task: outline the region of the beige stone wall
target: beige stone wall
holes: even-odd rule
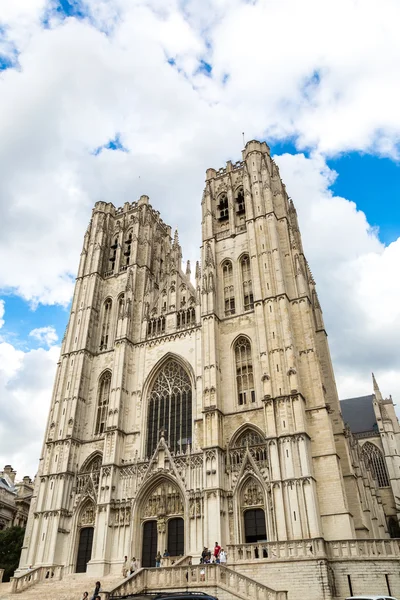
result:
[[[356,471],[357,457],[351,453],[344,431],[324,327],[314,281],[304,256],[296,213],[265,143],[253,142],[247,144],[241,161],[218,171],[209,168],[202,203],[202,229],[201,266],[197,264],[193,279],[189,263],[184,273],[179,239],[150,206],[147,197],[118,209],[109,204],[97,203],[84,242],[69,323],[63,341],[35,494],[20,566],[59,563],[74,571],[82,513],[86,502],[93,502],[95,531],[90,569],[93,576],[118,567],[124,555],[140,554],[146,495],[160,479],[174,485],[181,497],[185,520],[185,551],[198,557],[204,545],[244,543],[243,510],[258,507],[265,511],[268,539],[279,540],[313,538],[342,539],[385,536],[384,517],[372,488],[365,493],[366,477]],[[146,457],[147,399],[158,368],[169,358],[177,360],[187,372],[192,384],[193,412],[192,445],[185,456],[172,456],[162,442],[150,462]],[[250,341],[255,400],[239,404],[234,344],[239,335]],[[246,425],[262,436],[262,453],[242,447],[239,462],[232,464],[232,439]],[[104,434],[95,435],[101,375],[108,369],[111,373],[111,387]],[[225,314],[223,260],[232,261],[235,314]],[[102,467],[95,484],[87,473],[84,486],[77,488],[82,466],[96,451],[102,454]],[[246,307],[241,259],[248,255],[251,275],[252,302]],[[243,488],[251,481],[256,490],[256,504],[244,504]],[[221,218],[219,206],[225,193],[230,219]],[[237,195],[242,188],[246,214],[238,210]],[[165,514],[158,516],[159,533],[165,528]],[[108,322],[105,302],[112,301]]]

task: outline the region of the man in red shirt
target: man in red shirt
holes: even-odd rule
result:
[[[215,542],[214,553],[214,557],[216,562],[218,561],[219,563],[219,554],[221,550],[221,546],[217,543],[219,542]]]

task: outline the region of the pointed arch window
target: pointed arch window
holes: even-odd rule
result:
[[[224,310],[225,316],[235,314],[235,300],[233,278],[233,270],[232,261],[226,260],[222,266],[223,275],[224,297]]]
[[[131,252],[133,235],[131,230],[127,235],[125,242],[124,254],[125,258],[125,263],[127,267],[130,264],[131,254]]]
[[[111,245],[110,250],[110,259],[109,257],[111,271],[114,271],[116,259],[117,250],[118,246],[118,237],[114,237],[114,243]]]
[[[250,341],[246,337],[242,336],[236,341],[234,349],[235,355],[236,376],[238,400],[238,405],[245,405],[255,402],[255,396],[253,372],[251,349]]]
[[[222,222],[227,221],[229,220],[229,216],[228,199],[226,193],[222,193],[218,200],[218,204],[217,208],[219,212],[219,221]]]
[[[153,454],[162,433],[172,453],[184,453],[192,440],[192,387],[188,374],[176,360],[170,359],[163,366],[157,376],[150,392],[147,422],[147,456],[149,457]]]
[[[379,487],[389,487],[390,485],[386,463],[383,455],[379,448],[374,444],[370,442],[366,442],[362,447],[362,452],[365,464],[370,470]]]
[[[241,260],[241,270],[243,291],[244,309],[245,311],[254,309],[254,301],[252,284],[251,269],[249,256],[245,255]]]
[[[101,331],[100,350],[105,350],[108,348],[110,332],[111,313],[112,309],[112,303],[111,299],[107,299],[104,304],[103,321]]]
[[[236,192],[235,195],[236,213],[239,215],[245,215],[245,200],[243,187],[239,187]]]
[[[104,432],[106,423],[109,401],[110,392],[111,384],[111,373],[108,371],[101,376],[99,383],[99,387],[97,409],[95,431],[95,435],[102,435]]]

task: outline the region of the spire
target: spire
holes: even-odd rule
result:
[[[372,375],[373,385],[374,393],[375,397],[378,402],[382,402],[383,400],[383,398],[376,380],[373,372]]]
[[[174,235],[173,247],[176,248],[179,246],[179,240],[178,231],[176,228]]]
[[[186,274],[190,279],[191,271],[190,260],[187,260],[186,270]]]

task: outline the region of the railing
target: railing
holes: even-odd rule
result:
[[[323,539],[312,539],[308,540],[267,542],[261,542],[253,544],[249,544],[227,545],[228,563],[246,562],[252,560],[262,559],[267,560],[283,560],[305,558],[322,558],[326,557],[326,552]]]
[[[28,571],[24,574],[10,579],[11,583],[11,593],[18,593],[43,581],[61,580],[64,566],[58,565],[54,565],[52,566],[42,566]]]
[[[201,565],[189,565],[181,566],[141,569],[127,580],[106,595],[107,599],[112,600],[128,594],[136,593],[148,590],[188,589],[192,588],[219,587],[225,589],[238,598],[245,600],[252,598],[252,600],[287,600],[287,591],[276,591],[244,575],[229,568],[217,564]]]
[[[400,540],[396,539],[382,539],[380,540],[356,540],[334,541],[325,542],[327,557],[331,559],[339,558],[341,559],[368,558],[372,557],[376,559],[383,558],[400,558]]]
[[[255,560],[273,561],[278,560],[320,559],[324,558],[328,559],[381,558],[400,558],[400,540],[396,539],[365,540],[361,539],[332,541],[325,541],[321,538],[316,539],[283,541],[271,542],[260,542],[253,544],[227,545],[228,562],[233,564]]]

